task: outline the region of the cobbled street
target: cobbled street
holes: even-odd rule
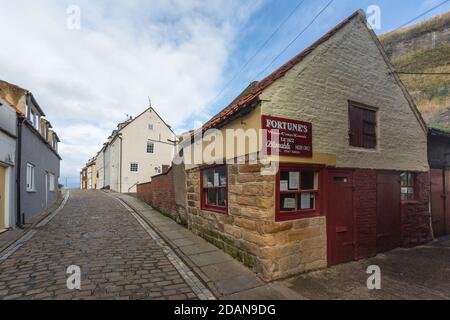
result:
[[[45,226],[40,228],[34,236],[15,252],[0,264],[0,299],[159,299],[197,299],[196,295],[166,256],[161,248],[126,209],[116,200],[104,192],[72,190],[68,201],[63,209]],[[79,266],[81,270],[81,290],[68,290],[67,285],[67,268],[72,265]]]

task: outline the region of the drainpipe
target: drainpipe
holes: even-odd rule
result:
[[[16,176],[16,226],[23,230],[23,222],[21,212],[21,165],[22,143],[22,126],[25,119],[18,116],[17,121],[17,154],[16,165],[17,169]]]
[[[122,193],[122,158],[123,154],[122,151],[122,147],[123,143],[122,136],[123,135],[119,134],[120,144],[120,158],[119,175],[119,193]]]

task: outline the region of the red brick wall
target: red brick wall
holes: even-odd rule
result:
[[[355,170],[354,175],[354,184],[355,188],[354,199],[355,227],[355,240],[356,244],[355,249],[355,259],[362,259],[376,255],[377,211],[377,175],[375,170]]]
[[[177,206],[175,199],[175,194],[173,176],[173,171],[169,169],[167,173],[152,178],[152,182],[143,184],[139,184],[137,187],[137,197],[141,200],[147,203],[156,209],[175,218],[178,214]]]
[[[377,233],[377,170],[360,170],[358,169],[354,171],[354,183],[355,187],[354,198],[355,230],[355,259],[362,259],[376,255],[377,249],[376,245]],[[429,209],[429,173],[421,173],[416,176],[416,201],[402,203],[401,208],[401,232],[402,246],[406,247],[410,247],[426,243],[431,241],[430,216]]]
[[[410,247],[426,243],[432,240],[430,224],[429,199],[430,190],[429,179],[429,173],[421,173],[416,176],[415,185],[416,201],[412,201],[403,203],[401,211],[402,231],[402,245],[405,247]]]

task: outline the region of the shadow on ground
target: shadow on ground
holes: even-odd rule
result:
[[[427,245],[409,249],[397,249],[387,253],[378,255],[373,258],[361,261],[349,263],[291,278],[282,282],[288,287],[308,299],[422,299],[450,299],[450,236]],[[366,271],[369,265],[378,265],[381,269],[381,290],[368,290],[366,283],[369,276]]]

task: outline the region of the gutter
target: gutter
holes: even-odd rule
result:
[[[21,212],[21,171],[22,139],[22,127],[25,119],[17,116],[17,158],[16,187],[16,225],[21,229],[23,229],[23,224]]]
[[[122,149],[123,143],[123,139],[121,134],[118,135],[118,136],[120,140],[120,158],[119,175],[119,193],[122,193],[122,158],[123,154]]]

